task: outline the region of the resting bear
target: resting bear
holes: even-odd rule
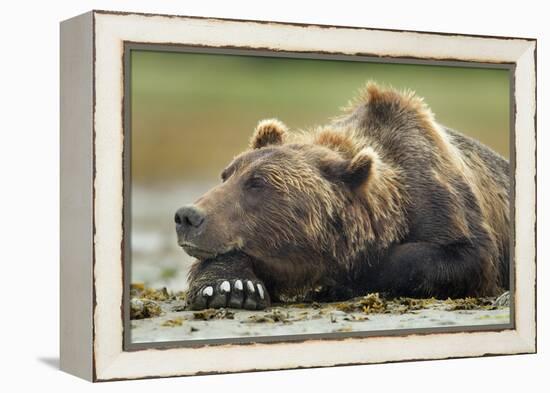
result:
[[[438,298],[497,295],[509,286],[509,163],[487,147],[457,132],[439,125],[422,99],[409,92],[399,92],[369,83],[339,116],[329,124],[306,132],[292,133],[279,120],[264,120],[259,123],[250,142],[250,148],[235,158],[221,173],[222,182],[197,200],[195,204],[178,209],[175,218],[178,243],[188,254],[197,258],[189,276],[189,306],[194,309],[224,307],[263,309],[273,301],[283,302],[297,300],[337,301],[375,291],[391,296],[432,297]]]

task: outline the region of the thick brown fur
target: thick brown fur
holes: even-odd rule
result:
[[[236,157],[223,173],[224,183],[201,198],[193,208],[205,217],[200,231],[181,227],[178,231],[180,242],[190,253],[200,249],[198,265],[214,258],[223,266],[224,254],[230,251],[242,254],[255,278],[264,283],[272,298],[280,300],[301,296],[335,300],[375,290],[393,295],[449,297],[495,295],[508,287],[509,261],[509,163],[490,149],[467,137],[439,125],[423,100],[412,93],[381,88],[370,82],[338,117],[326,126],[302,132],[288,132],[284,124],[274,119],[260,122],[250,143],[251,149]],[[238,270],[228,266],[225,274],[231,277],[240,275]],[[191,276],[191,286],[200,274]]]

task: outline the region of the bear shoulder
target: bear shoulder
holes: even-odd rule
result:
[[[348,104],[341,115],[335,118],[331,126],[335,129],[341,128],[354,130],[354,137],[365,138],[387,148],[398,148],[397,155],[407,151],[413,146],[413,150],[422,149],[428,151],[436,147],[443,156],[453,156],[455,153],[448,136],[444,129],[436,122],[434,114],[424,100],[412,90],[400,90],[390,87],[384,87],[373,82],[368,82]]]

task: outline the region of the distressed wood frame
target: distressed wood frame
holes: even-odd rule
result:
[[[61,23],[61,297],[60,336],[61,368],[69,373],[94,381],[309,367],[314,367],[536,352],[536,39],[491,37],[360,28],[294,24],[161,15],[92,11]],[[513,196],[514,206],[514,319],[512,328],[495,331],[462,331],[375,337],[352,337],[333,339],[311,339],[301,342],[258,343],[250,345],[228,343],[223,345],[129,350],[124,346],[123,290],[124,236],[123,214],[124,176],[124,48],[127,43],[137,43],[239,50],[255,50],[312,54],[365,56],[380,58],[380,62],[398,59],[439,62],[474,62],[511,65],[514,69],[514,140],[511,160],[515,165]]]

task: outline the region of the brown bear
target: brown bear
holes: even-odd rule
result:
[[[509,286],[509,211],[510,169],[507,161],[489,148],[468,137],[438,124],[422,99],[409,92],[401,92],[369,83],[344,111],[328,125],[305,132],[290,133],[279,120],[264,120],[259,123],[250,142],[250,149],[237,156],[221,173],[222,182],[191,205],[179,209],[175,216],[178,244],[190,255],[198,258],[189,275],[189,306],[194,309],[224,307],[262,309],[274,301],[281,302],[298,300],[337,301],[376,291],[389,296],[432,297],[438,298],[497,295]]]

